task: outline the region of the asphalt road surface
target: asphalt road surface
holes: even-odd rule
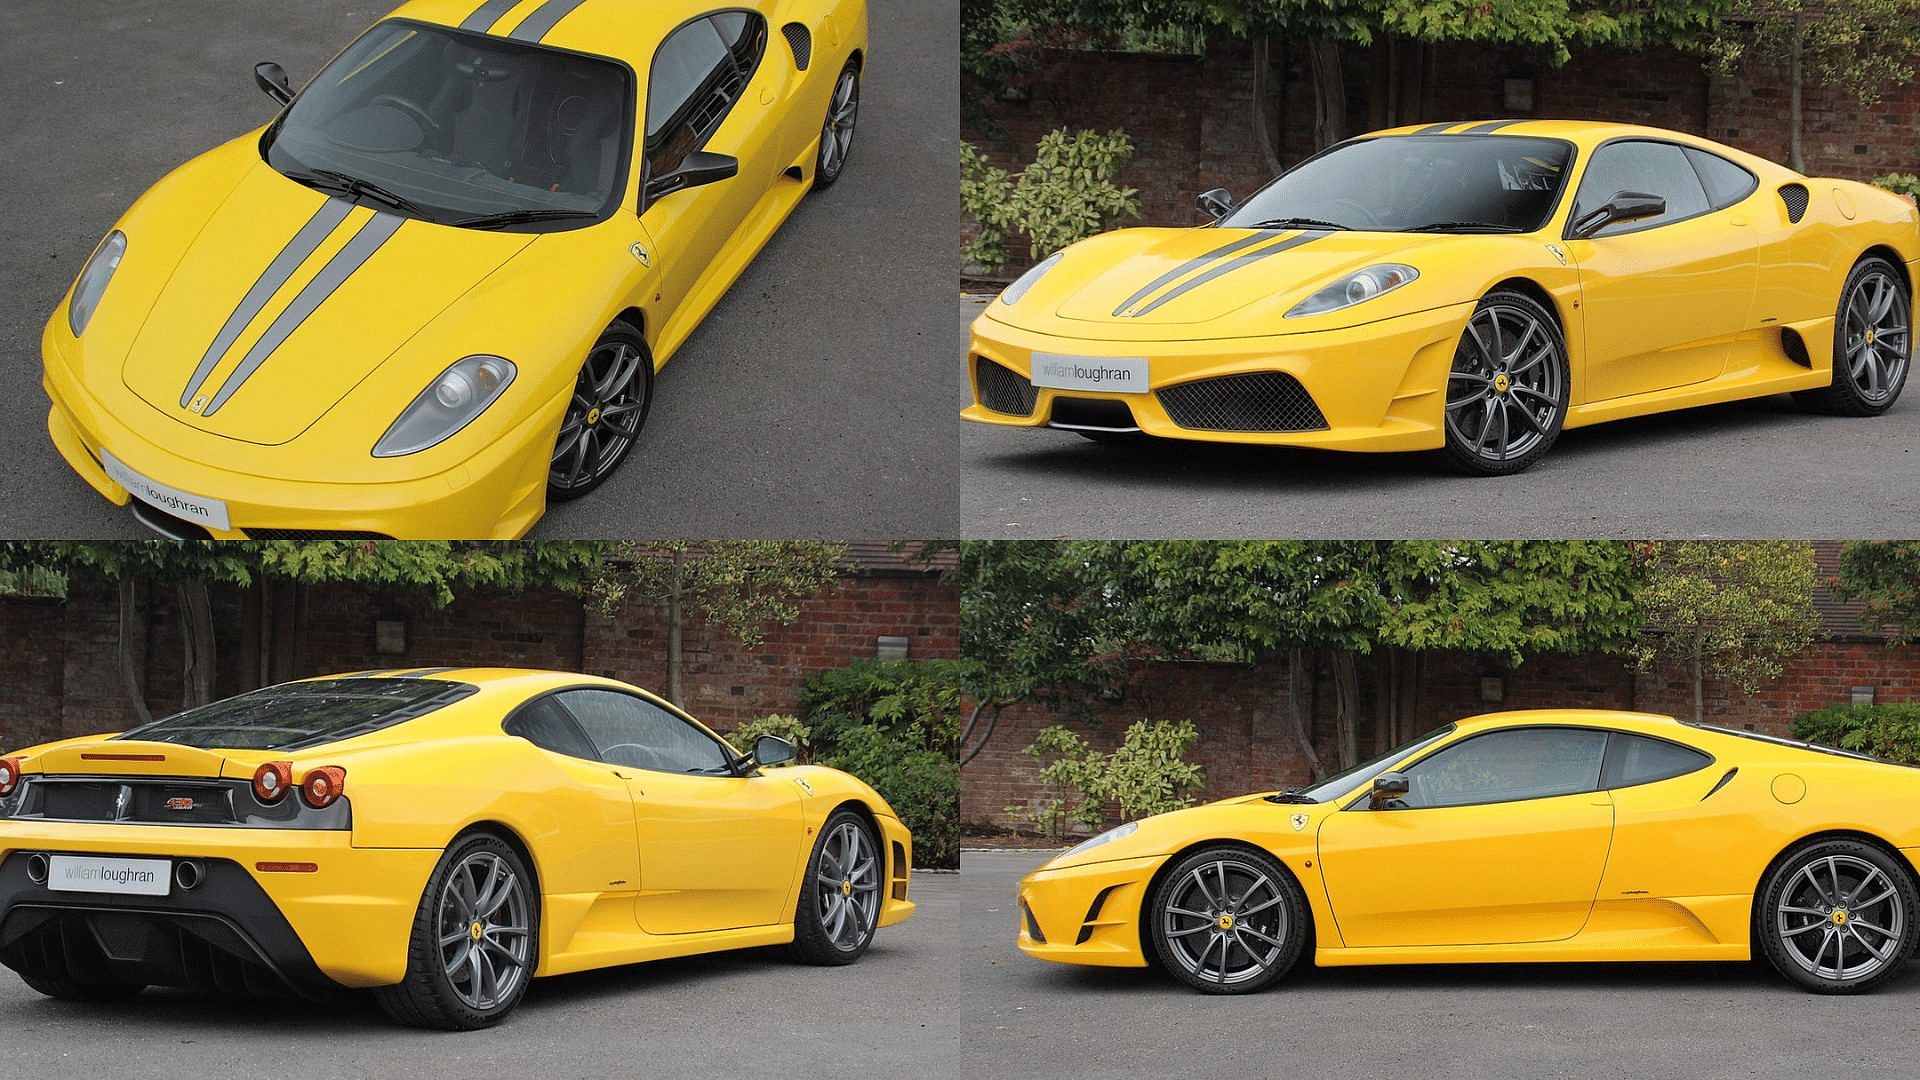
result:
[[[921,908],[908,922],[879,932],[868,954],[850,967],[811,967],[788,961],[777,949],[726,953],[536,980],[519,1009],[497,1028],[465,1033],[431,1032],[394,1026],[372,1001],[357,999],[322,1006],[150,990],[128,1003],[98,1006],[51,1001],[27,989],[11,972],[0,970],[0,1053],[10,1076],[206,1080],[211,1077],[386,1078],[519,1078],[838,1077],[952,1076],[969,1038],[967,1020],[950,1008],[953,959],[964,954],[956,874],[915,874],[911,894]]]
[[[589,497],[554,510],[536,536],[660,538],[946,536],[954,531],[957,485],[950,465],[958,439],[951,394],[954,346],[942,314],[951,295],[957,215],[957,0],[871,0],[873,40],[854,152],[838,185],[808,198],[661,376],[648,429],[619,475]],[[281,62],[298,84],[394,4],[340,0],[264,3],[248,0],[5,0],[7,38],[16,43],[0,73],[0,282],[0,457],[0,536],[148,537],[128,512],[103,501],[63,464],[47,437],[39,355],[40,328],[100,237],[138,195],[176,165],[272,118],[273,104],[253,85],[252,66],[265,58]]]
[[[1355,537],[1888,538],[1920,535],[1920,385],[1912,386],[1884,417],[1863,420],[1810,415],[1783,395],[1601,425],[1564,433],[1545,459],[1520,476],[1482,479],[1458,476],[1422,455],[1379,455],[1173,442],[1121,447],[1098,446],[1071,432],[966,425],[959,451],[962,535],[980,538],[1346,538]],[[970,324],[982,305],[962,301],[961,318]]]
[[[965,1074],[988,1077],[1384,1077],[1429,1080],[1496,1077],[1716,1077],[1907,1076],[1920,1040],[1910,1019],[1920,998],[1920,969],[1912,969],[1871,996],[1823,998],[1793,989],[1765,966],[1750,964],[1513,965],[1300,969],[1265,993],[1239,997],[1204,996],[1147,970],[1076,968],[1029,959],[1014,949],[1016,880],[1048,855],[998,852],[964,854],[955,920],[966,950],[951,966],[949,1008],[968,1022]]]

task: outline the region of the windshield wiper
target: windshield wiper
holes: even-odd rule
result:
[[[1287,789],[1267,797],[1267,801],[1277,803],[1302,804],[1317,804],[1318,800],[1304,794],[1304,788],[1296,788]]]
[[[373,182],[329,169],[316,169],[306,173],[287,173],[289,178],[317,188],[334,190],[355,198],[366,198],[427,220],[433,220],[432,216],[418,204]]]
[[[1283,217],[1261,221],[1247,227],[1258,229],[1290,228],[1329,229],[1343,231],[1352,231],[1352,227],[1336,222],[1308,217]]]
[[[1483,222],[1465,221],[1442,221],[1404,230],[1408,232],[1487,232],[1518,233],[1524,231],[1520,228],[1508,225]]]
[[[452,221],[447,223],[456,227],[479,229],[488,229],[527,223],[556,220],[599,218],[599,214],[594,212],[569,210],[515,210]]]

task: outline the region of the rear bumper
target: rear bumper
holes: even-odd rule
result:
[[[131,978],[154,985],[214,986],[254,991],[275,986],[304,995],[398,983],[405,975],[408,939],[425,885],[441,853],[435,850],[354,848],[348,832],[9,822],[0,825],[0,963],[20,971],[56,963],[112,963]],[[205,873],[199,886],[156,897],[55,891],[29,880],[25,857],[32,852],[112,855],[197,861]],[[262,872],[260,863],[307,863],[318,868],[311,872]]]
[[[1041,868],[1022,879],[1017,890],[1021,921],[1016,945],[1028,955],[1056,962],[1096,966],[1143,967],[1148,965],[1139,918],[1152,879],[1165,857],[1151,856],[1056,869]]]
[[[906,920],[915,912],[917,906],[909,898],[910,876],[912,864],[912,839],[909,829],[898,820],[884,815],[875,815],[882,831],[882,841],[886,848],[888,873],[887,889],[875,923],[879,927],[890,926]]]

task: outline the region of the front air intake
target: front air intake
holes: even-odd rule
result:
[[[793,53],[797,70],[804,71],[810,67],[812,44],[810,31],[801,23],[792,22],[784,25],[782,31]]]
[[[975,368],[979,402],[984,407],[994,412],[1018,416],[1032,415],[1037,399],[1037,392],[1031,382],[1012,371],[983,357],[975,357]]]
[[[1257,372],[1197,380],[1161,389],[1155,394],[1176,426],[1197,430],[1248,432],[1284,432],[1322,430],[1329,426],[1307,390],[1291,375],[1283,372]]]
[[[1790,222],[1799,223],[1804,216],[1809,204],[1809,191],[1804,185],[1797,183],[1789,183],[1778,189],[1778,194],[1785,208]]]

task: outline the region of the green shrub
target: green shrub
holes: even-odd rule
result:
[[[1920,765],[1920,702],[1865,705],[1840,705],[1801,716],[1793,724],[1794,737],[1818,744],[1870,755],[1909,765]]]
[[[1912,197],[1920,197],[1920,177],[1912,173],[1890,173],[1873,178],[1872,185],[1891,192]]]
[[[990,271],[1004,267],[1010,259],[1005,244],[1015,230],[1029,236],[1029,255],[1035,262],[1079,240],[1110,229],[1121,217],[1140,218],[1138,190],[1119,186],[1115,179],[1133,155],[1134,146],[1125,132],[1057,129],[1041,137],[1034,160],[1015,176],[991,164],[975,147],[962,142],[962,207],[981,224],[980,236],[963,246],[964,257]]]
[[[798,752],[794,763],[805,764],[813,760],[810,727],[796,717],[782,714],[772,714],[740,723],[727,737],[735,749],[744,754],[752,751],[754,741],[761,735],[774,735],[793,743]]]
[[[883,796],[912,831],[914,864],[918,868],[957,868],[959,851],[959,777],[953,757],[917,746],[910,738],[876,725],[865,725],[845,731],[832,751],[821,756],[818,763],[859,776]]]
[[[1037,760],[1049,759],[1039,773],[1048,794],[1022,807],[1008,807],[1009,812],[1033,822],[1051,838],[1060,838],[1069,822],[1092,832],[1107,824],[1106,808],[1109,803],[1117,804],[1122,822],[1188,807],[1194,802],[1189,792],[1204,783],[1204,768],[1184,760],[1198,738],[1192,721],[1169,722],[1141,720],[1127,728],[1120,745],[1113,753],[1098,752],[1070,729],[1057,725],[1042,730],[1025,752]]]

